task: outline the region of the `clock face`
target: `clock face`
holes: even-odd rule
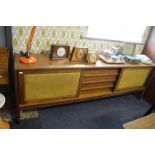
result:
[[[85,54],[85,52],[81,49],[76,53],[76,57],[79,59],[83,58]]]
[[[66,52],[65,48],[61,47],[57,49],[57,54],[60,58],[61,57],[65,56]]]
[[[96,63],[98,60],[98,54],[95,52],[90,52],[87,57],[87,61],[90,63]]]
[[[90,62],[96,62],[97,58],[96,54],[91,54],[90,58]]]

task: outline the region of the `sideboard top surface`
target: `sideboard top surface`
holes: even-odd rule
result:
[[[140,67],[153,67],[155,66],[154,64],[150,65],[140,64],[131,64],[127,63],[123,64],[109,64],[105,63],[100,60],[98,60],[96,64],[90,64],[86,63],[72,62],[68,60],[51,60],[48,55],[35,55],[37,58],[37,63],[35,64],[23,64],[19,62],[19,54],[15,54],[15,70],[28,70],[45,69],[85,69],[102,68],[117,68]]]

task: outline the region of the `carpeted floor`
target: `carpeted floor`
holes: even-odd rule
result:
[[[66,105],[50,107],[51,108],[46,108],[39,110],[39,116],[40,117],[31,119],[23,120],[21,121],[20,125],[13,123],[11,123],[11,128],[22,129],[56,129],[121,129],[123,124],[124,123],[133,120],[142,116],[150,107],[150,106],[146,101],[137,99],[137,98],[132,95],[126,95],[124,96],[114,97],[100,100],[92,101],[81,103]]]

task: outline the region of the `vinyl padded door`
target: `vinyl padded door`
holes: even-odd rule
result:
[[[146,83],[147,78],[149,75],[152,68],[150,67],[146,68],[127,68],[123,69],[117,82],[115,90],[123,90],[140,88],[145,86],[145,81]]]
[[[75,97],[77,93],[80,76],[80,72],[73,72],[71,73],[58,73],[40,74],[26,74],[23,76],[24,84],[24,101],[38,100],[43,99],[52,99],[70,97]]]

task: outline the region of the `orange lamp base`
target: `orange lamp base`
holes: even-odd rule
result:
[[[19,59],[21,63],[26,64],[33,64],[37,62],[37,61],[36,57],[32,56],[28,57],[30,58],[23,57],[19,57],[21,58]]]

